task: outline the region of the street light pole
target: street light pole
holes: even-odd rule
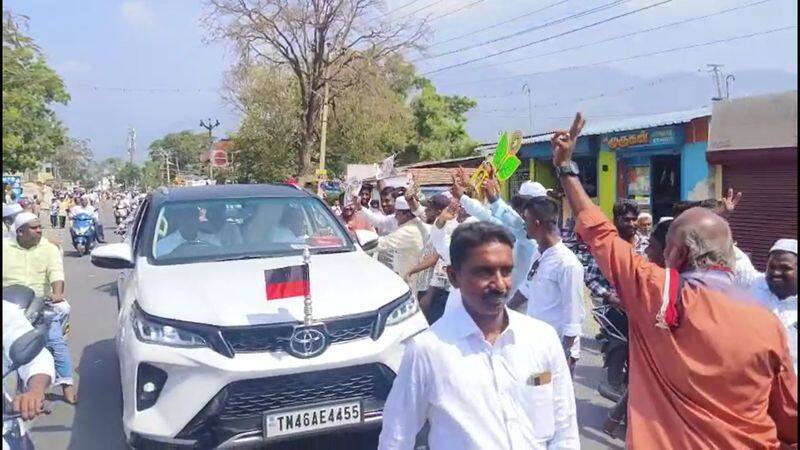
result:
[[[528,99],[529,121],[529,133],[533,133],[532,120],[532,109],[531,94],[531,90],[528,84],[527,83],[522,85],[522,92],[527,95]]]
[[[213,163],[212,159],[213,153],[213,139],[212,130],[221,124],[216,118],[212,125],[212,119],[207,119],[207,123],[202,120],[200,122],[200,126],[208,131],[209,143],[209,178],[213,180]]]

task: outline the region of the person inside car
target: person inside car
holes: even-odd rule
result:
[[[174,230],[166,236],[158,240],[156,250],[156,257],[159,258],[172,253],[177,249],[187,243],[202,243],[208,245],[221,246],[219,238],[214,234],[207,233],[200,230],[199,212],[196,206],[191,205],[177,207],[170,212],[171,220],[168,221],[170,228]]]
[[[276,243],[283,243],[298,244],[306,242],[307,236],[304,216],[300,208],[294,205],[288,205],[284,210],[280,220],[272,235],[272,241]]]

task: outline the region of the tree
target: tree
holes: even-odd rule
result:
[[[244,65],[261,64],[286,70],[293,82],[297,106],[300,112],[299,145],[296,149],[297,165],[302,174],[308,175],[313,172],[312,159],[316,148],[319,114],[323,100],[325,83],[331,83],[331,99],[344,94],[352,85],[351,69],[358,63],[368,60],[379,61],[385,57],[416,45],[426,30],[426,21],[414,23],[414,19],[390,21],[382,9],[383,0],[209,0],[211,9],[205,20],[213,39],[229,40],[235,45]]]
[[[159,164],[157,161],[147,160],[141,170],[140,182],[143,188],[149,190],[166,184],[164,178],[165,172],[163,169],[163,163]]]
[[[116,181],[129,189],[135,187],[140,183],[142,174],[140,167],[133,163],[126,162],[120,169],[116,177]]]
[[[466,120],[465,113],[477,105],[474,100],[460,96],[444,96],[437,93],[435,88],[429,80],[424,78],[418,78],[414,84],[419,91],[417,96],[411,103],[414,120],[415,137],[411,142],[401,160],[409,162],[416,160],[428,161],[469,156],[473,154],[476,144],[469,136],[465,128]]]
[[[52,158],[53,165],[55,166],[55,176],[57,181],[67,180],[80,182],[86,184],[94,180],[97,174],[93,169],[92,164],[93,153],[87,140],[72,138],[66,138],[63,144],[56,148],[55,153]]]
[[[116,176],[123,163],[122,159],[118,157],[110,157],[101,162],[98,166],[98,169],[101,176]]]
[[[207,133],[198,132],[196,133],[188,130],[178,132],[170,133],[159,139],[152,142],[149,146],[150,159],[159,162],[163,165],[164,157],[165,152],[168,156],[169,160],[175,165],[176,171],[187,172],[191,173],[200,171],[202,168],[200,159],[201,153],[209,151],[209,143]]]
[[[65,129],[51,108],[54,103],[66,104],[70,99],[62,80],[47,64],[43,55],[31,38],[24,35],[22,31],[25,18],[15,16],[8,10],[3,10],[3,97],[2,113],[3,170],[9,172],[14,172],[32,169],[55,152],[56,148],[65,141]]]

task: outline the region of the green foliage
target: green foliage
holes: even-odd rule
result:
[[[147,160],[141,170],[140,184],[146,190],[150,190],[165,184],[164,181],[164,175],[163,164],[159,164],[157,161]]]
[[[59,181],[63,180],[76,181],[84,185],[88,184],[96,180],[97,172],[93,166],[93,153],[86,140],[71,138],[66,138],[63,144],[57,147],[52,158]]]
[[[473,155],[476,144],[469,136],[465,128],[466,120],[465,114],[477,105],[474,100],[461,96],[446,96],[437,93],[435,88],[429,80],[424,78],[418,78],[414,84],[419,93],[411,103],[411,109],[413,114],[415,136],[411,141],[400,161],[405,162],[439,160],[469,156]]]
[[[150,144],[149,149],[150,159],[154,161],[159,161],[163,163],[164,158],[163,152],[167,153],[171,161],[176,164],[177,169],[181,172],[193,173],[202,170],[202,165],[200,159],[201,154],[209,150],[210,143],[207,133],[199,132],[196,133],[189,130],[179,131],[181,132],[170,133],[161,138],[154,141]]]
[[[3,169],[7,172],[23,171],[34,168],[43,160],[54,154],[56,148],[64,142],[66,131],[50,107],[55,103],[66,104],[70,98],[61,79],[47,64],[43,55],[32,39],[22,33],[18,18],[12,15],[10,11],[5,10],[3,16],[3,102],[2,111]]]
[[[142,171],[140,167],[133,163],[127,162],[121,166],[116,176],[116,182],[122,184],[126,188],[132,188],[136,186],[140,183],[142,176]]]

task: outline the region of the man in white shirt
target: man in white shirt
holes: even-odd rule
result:
[[[533,198],[525,204],[525,219],[529,236],[537,241],[541,255],[532,265],[526,282],[508,305],[513,308],[527,301],[527,314],[552,326],[561,339],[571,372],[580,356],[580,339],[584,317],[584,268],[576,256],[562,241],[557,225],[559,211],[556,203],[547,198]]]
[[[790,351],[794,365],[795,374],[797,374],[797,329],[798,315],[797,292],[797,239],[779,239],[770,250],[765,274],[759,274],[752,283],[750,292],[761,304],[775,313],[786,328]]]
[[[13,401],[13,410],[21,412],[23,420],[30,420],[42,413],[45,397],[45,392],[55,375],[54,360],[50,352],[45,347],[33,360],[17,369],[19,375],[25,386],[25,392],[18,394]],[[3,351],[3,374],[11,364],[9,357],[10,347],[16,339],[33,329],[19,306],[3,300],[2,307],[3,327],[2,331]]]
[[[98,242],[103,243],[105,242],[104,235],[104,230],[100,219],[98,210],[89,203],[89,198],[86,196],[82,196],[78,205],[73,206],[69,213],[69,218],[72,220],[76,216],[80,214],[87,214],[93,218]]]
[[[383,236],[378,239],[377,251],[388,255],[391,269],[402,276],[407,274],[421,262],[423,249],[429,237],[429,232],[421,220],[412,213],[407,201],[403,196],[395,201],[395,214],[399,227],[387,236]],[[408,282],[414,293],[418,294],[420,273],[408,276]]]
[[[383,450],[409,450],[414,449],[415,437],[427,420],[430,425],[428,444],[431,450],[579,449],[579,442],[573,386],[558,337],[549,325],[510,310],[505,306],[511,283],[513,238],[501,227],[485,222],[463,224],[453,233],[450,254],[452,265],[447,269],[450,281],[463,298],[428,330],[413,338],[406,349],[399,372],[386,402],[378,449]]]
[[[216,246],[221,246],[219,239],[216,235],[200,231],[199,212],[198,207],[191,206],[181,206],[170,212],[172,217],[169,222],[170,229],[175,229],[171,233],[157,241],[155,258],[160,258],[171,253],[184,244],[188,242],[199,242]]]
[[[395,198],[395,188],[390,187],[386,187],[381,190],[380,195],[383,214],[362,207],[361,203],[356,203],[355,208],[357,211],[361,211],[362,216],[366,219],[369,225],[375,228],[377,233],[381,236],[385,236],[397,230],[399,225],[396,215],[396,202],[400,197]],[[412,209],[413,214],[418,217],[424,217],[424,210],[414,198],[408,196],[404,197]]]

